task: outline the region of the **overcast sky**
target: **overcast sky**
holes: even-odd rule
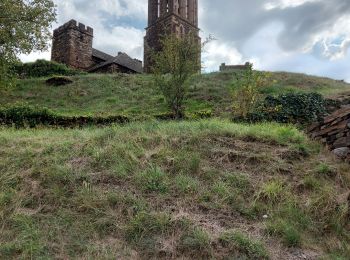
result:
[[[202,59],[207,72],[216,71],[222,62],[229,64],[239,64],[248,61],[252,61],[257,69],[276,71],[289,71],[306,73],[346,80],[350,82],[350,55],[348,51],[350,44],[350,0],[199,0],[201,34],[203,38],[212,35],[217,39],[208,45]],[[142,59],[143,55],[143,43],[144,29],[147,23],[147,0],[54,0],[57,6],[58,22],[54,28],[72,19],[79,21],[94,28],[94,47],[115,56],[119,51],[127,52],[132,57]],[[50,52],[36,53],[20,57],[24,61],[30,61],[40,58],[50,59]]]

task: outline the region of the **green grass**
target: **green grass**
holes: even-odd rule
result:
[[[349,259],[350,228],[347,219],[348,205],[339,199],[339,194],[344,194],[350,189],[350,170],[348,166],[337,161],[293,126],[266,123],[253,125],[237,124],[222,120],[215,119],[192,122],[141,122],[120,126],[101,128],[67,129],[26,129],[0,128],[0,259],[46,259],[50,258],[81,259],[190,258],[194,259],[267,258],[291,257],[297,246],[302,253],[313,249],[321,257],[335,254]],[[319,167],[321,163],[333,171],[332,176]]]
[[[243,234],[240,232],[230,230],[225,232],[224,232],[219,238],[222,243],[227,247],[228,247],[234,252],[238,250],[239,251],[246,255],[249,259],[269,259],[269,256],[267,251],[263,244],[259,241],[256,241]]]
[[[136,119],[145,118],[166,112],[167,108],[164,99],[159,90],[153,86],[152,77],[148,75],[112,75],[90,74],[70,77],[75,82],[70,85],[57,87],[47,86],[45,82],[46,78],[40,78],[20,80],[15,88],[10,90],[3,90],[0,94],[0,101],[1,105],[21,102],[46,107],[65,115],[96,115],[103,116],[124,114]],[[196,76],[190,82],[188,97],[185,106],[188,114],[211,110],[214,115],[225,117],[229,115],[231,110],[231,105],[229,86],[234,74],[228,72],[223,73],[213,73]],[[328,96],[343,92],[350,91],[350,84],[329,79],[299,74],[280,72],[282,73],[271,73],[270,84],[262,90],[262,94],[278,94],[292,92],[309,92],[314,91]]]

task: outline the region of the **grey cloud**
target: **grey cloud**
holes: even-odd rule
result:
[[[219,40],[234,42],[240,51],[245,43],[259,30],[269,23],[276,22],[283,24],[283,29],[278,35],[278,43],[283,50],[290,51],[299,50],[309,44],[317,34],[321,33],[328,30],[342,17],[346,15],[350,15],[350,0],[322,0],[311,2],[307,2],[298,6],[266,10],[264,6],[267,1],[255,0],[235,0],[225,1],[225,5],[219,5],[221,1],[203,0],[202,5],[205,15],[202,20],[202,26],[205,31],[213,32]]]

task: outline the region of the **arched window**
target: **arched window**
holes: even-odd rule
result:
[[[169,13],[169,0],[167,0],[166,3],[166,12]]]

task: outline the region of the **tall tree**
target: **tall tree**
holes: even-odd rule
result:
[[[0,3],[0,88],[9,85],[12,74],[10,70],[11,64],[18,60],[18,54],[28,54],[33,51],[42,51],[47,49],[48,43],[51,36],[49,29],[56,16],[55,6],[52,0],[1,0]]]

